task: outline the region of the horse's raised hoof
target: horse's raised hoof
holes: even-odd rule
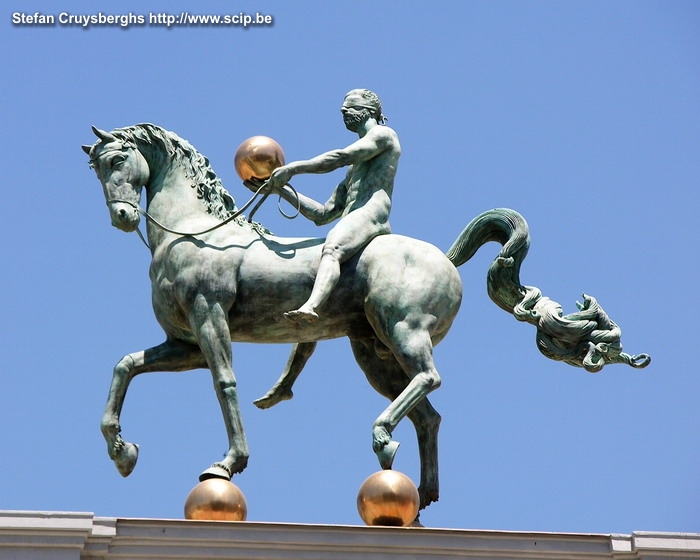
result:
[[[293,393],[290,389],[286,391],[281,389],[273,388],[262,397],[253,401],[253,404],[260,409],[267,409],[285,400],[289,400],[293,398]]]
[[[231,472],[220,463],[215,463],[210,467],[200,474],[199,478],[200,482],[208,479],[215,478],[220,478],[228,480],[232,478]]]
[[[391,440],[379,450],[376,452],[381,468],[385,470],[391,469],[392,467],[396,452],[400,444],[398,441]]]
[[[318,314],[311,310],[307,310],[302,307],[300,309],[284,313],[284,317],[288,320],[295,323],[299,323],[304,322],[309,323],[313,323],[317,322],[319,318]]]
[[[125,477],[129,476],[133,470],[137,462],[138,456],[139,446],[125,441],[117,452],[113,460],[117,469],[122,476]]]

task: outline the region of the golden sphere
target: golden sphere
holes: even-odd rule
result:
[[[393,470],[382,470],[368,477],[361,486],[357,498],[357,507],[361,518],[367,525],[398,526],[408,526],[412,524],[419,512],[419,495],[416,487],[412,480],[404,474]]]
[[[264,136],[254,136],[244,141],[237,150],[234,157],[234,164],[236,171],[241,179],[245,181],[252,179],[256,179],[265,180],[270,177],[273,170],[285,164],[285,158],[284,153],[280,145],[274,139]]]
[[[247,505],[244,495],[238,487],[226,479],[220,478],[211,478],[203,481],[194,487],[187,497],[184,509],[185,518],[191,520],[245,521],[247,514]]]

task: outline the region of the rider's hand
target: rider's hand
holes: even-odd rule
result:
[[[292,175],[291,169],[287,166],[282,166],[275,169],[272,173],[270,177],[267,182],[267,188],[268,192],[273,192],[281,190],[289,181],[291,179]]]

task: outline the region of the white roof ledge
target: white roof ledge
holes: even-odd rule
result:
[[[422,528],[401,528],[249,522],[215,522],[95,517],[92,513],[0,511],[0,559],[27,560],[107,560],[119,558],[161,560],[196,559],[257,560],[337,560],[490,559],[653,560],[668,558],[700,558],[700,534],[649,532],[636,532],[631,535],[521,532]]]

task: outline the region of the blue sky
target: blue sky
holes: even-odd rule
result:
[[[700,427],[695,288],[699,267],[695,228],[700,170],[700,4],[691,1],[547,2],[542,1],[366,2],[168,1],[11,2],[2,9],[2,196],[0,229],[3,239],[0,392],[0,509],[91,511],[100,516],[181,518],[184,501],[199,473],[226,450],[226,435],[207,371],[141,376],[132,383],[122,415],[124,436],[142,446],[138,466],[123,480],[108,458],[99,425],[113,366],[125,354],[158,344],[164,339],[150,308],[148,254],[136,236],[111,228],[101,189],[79,146],[95,141],[89,126],[108,129],[149,121],[179,133],[205,154],[240,205],[248,198],[231,164],[236,147],[247,137],[263,133],[280,141],[289,160],[306,158],[351,142],[338,111],[345,91],[361,86],[376,90],[403,147],[391,218],[393,231],[423,239],[446,251],[462,228],[481,211],[502,206],[518,209],[530,223],[532,246],[520,277],[573,312],[582,291],[593,295],[622,328],[625,351],[652,354],[654,363],[643,371],[615,365],[596,375],[545,359],[535,348],[534,329],[513,319],[487,299],[484,276],[499,247],[490,243],[460,270],[466,294],[451,333],[434,351],[443,384],[430,398],[443,417],[440,438],[441,499],[421,516],[429,527],[610,533],[643,530],[700,532]],[[234,344],[234,363],[251,454],[248,470],[233,479],[247,496],[250,521],[358,524],[355,500],[361,481],[379,468],[371,448],[370,428],[386,402],[368,386],[344,339],[321,343],[297,384],[294,399],[264,412],[251,405],[278,378],[290,347]],[[262,13],[274,16],[273,26],[253,28],[131,26],[25,26],[12,24],[12,14],[178,14],[183,11],[200,14]],[[328,231],[302,219],[284,220],[271,201],[256,216],[277,235],[316,236]],[[394,433],[401,444],[394,467],[417,480],[418,462],[413,428],[405,421]],[[295,178],[295,188],[324,201],[343,174]]]

